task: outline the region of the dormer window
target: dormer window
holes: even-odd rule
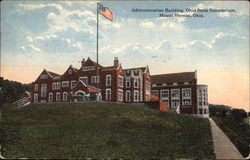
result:
[[[43,79],[47,79],[48,77],[48,75],[41,75],[40,78]]]
[[[72,74],[72,70],[70,68],[68,72],[70,74]]]

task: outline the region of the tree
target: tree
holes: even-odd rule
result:
[[[241,121],[245,118],[247,118],[247,114],[245,110],[241,109],[232,109],[231,114],[231,115],[235,120],[240,121]]]

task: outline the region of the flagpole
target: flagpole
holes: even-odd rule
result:
[[[97,89],[99,86],[99,72],[98,67],[99,63],[99,59],[98,55],[99,57],[98,52],[98,39],[99,25],[99,11],[98,13],[99,7],[99,3],[97,3],[97,35],[96,33],[97,37],[96,50],[96,55],[97,53],[96,57],[97,55],[97,80],[98,78],[97,83]]]

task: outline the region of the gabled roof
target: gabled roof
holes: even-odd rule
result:
[[[87,88],[88,92],[100,92],[101,90],[89,84],[86,84],[80,80],[76,83],[76,84],[74,88],[73,89],[77,88],[77,86],[81,85]]]
[[[183,72],[179,73],[175,73],[165,74],[151,75],[151,79],[152,83],[164,83],[171,82],[171,83],[175,82],[179,82],[190,81],[196,79],[196,72]]]
[[[53,78],[58,76],[62,76],[58,74],[53,72],[49,71],[46,70],[47,73]]]
[[[93,64],[96,66],[97,66],[97,63],[90,59],[90,58],[89,56],[84,65],[85,66],[86,65],[87,66],[92,63]],[[102,69],[103,65],[102,67],[99,63],[98,66],[99,67],[101,67]]]

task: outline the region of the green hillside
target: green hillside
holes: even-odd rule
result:
[[[1,130],[2,155],[6,158],[128,158],[132,159],[135,158],[214,158],[209,121],[205,119],[192,118],[191,116],[187,116],[164,113],[163,112],[142,108],[143,107],[128,104],[102,103],[77,103],[63,104],[59,103],[57,104],[34,104],[23,108],[18,111],[13,111],[9,110],[10,106],[6,105],[2,108]]]

